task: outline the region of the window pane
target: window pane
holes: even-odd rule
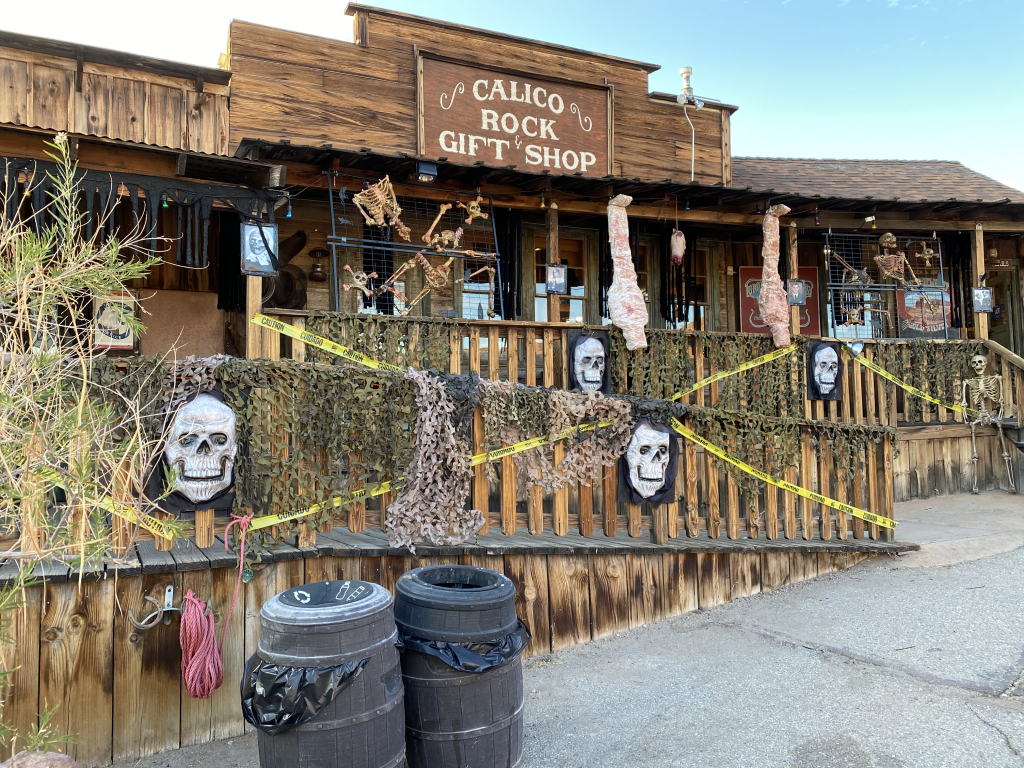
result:
[[[547,298],[535,298],[535,321],[540,322],[547,322]]]

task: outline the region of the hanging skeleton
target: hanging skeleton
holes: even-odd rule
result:
[[[975,372],[976,377],[972,379],[964,379],[960,406],[978,411],[978,417],[970,423],[972,446],[972,494],[978,494],[977,475],[978,457],[975,434],[977,426],[989,426],[996,424],[1003,458],[1006,466],[1011,492],[1016,493],[1010,454],[1007,450],[1002,424],[1005,405],[1003,401],[1002,386],[1002,376],[998,374],[985,375],[988,364],[988,357],[979,354],[971,357],[970,366]]]
[[[468,203],[457,202],[457,206],[466,211],[468,217],[465,221],[466,225],[471,225],[474,219],[481,218],[485,220],[489,219],[489,214],[482,211],[481,203],[483,202],[482,196],[478,195],[475,201],[471,201]]]
[[[367,286],[369,279],[378,277],[377,272],[367,273],[364,271],[353,271],[350,266],[346,264],[343,269],[352,275],[352,283],[347,283],[342,285],[342,289],[346,292],[353,288],[360,290],[367,298],[372,298],[374,294]]]
[[[353,196],[352,200],[368,224],[382,227],[386,225],[394,226],[399,236],[406,241],[410,241],[411,230],[399,218],[402,212],[388,176]]]
[[[892,281],[905,291],[919,291],[923,300],[918,304],[922,323],[933,323],[940,315],[928,297],[927,293],[921,290],[922,283],[911,268],[904,252],[898,250],[898,240],[892,233],[884,233],[879,240],[879,247],[883,250],[882,254],[876,255],[874,259],[879,268],[882,277]],[[926,309],[931,319],[925,318]],[[890,249],[896,250],[894,254],[889,253]],[[909,272],[909,278],[905,276]]]
[[[926,268],[931,268],[932,265],[931,260],[936,256],[935,252],[927,241],[922,241],[921,245],[923,249],[920,256],[923,261]]]
[[[450,268],[455,257],[450,257],[444,264],[434,267],[422,253],[417,253],[414,260],[410,260],[403,265],[402,272],[418,263],[422,268],[427,285],[423,288],[419,294],[410,301],[402,312],[403,316],[408,315],[415,306],[432,290],[441,290],[445,288],[450,275]]]

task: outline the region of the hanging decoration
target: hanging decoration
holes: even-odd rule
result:
[[[683,265],[686,251],[686,241],[684,233],[677,229],[673,229],[670,240],[671,260],[671,264],[678,267]]]
[[[610,379],[608,369],[608,344],[607,335],[581,334],[571,341],[570,350],[571,364],[569,368],[569,390],[579,389],[584,392],[597,391],[606,394],[610,391]]]
[[[978,494],[977,475],[978,456],[976,441],[976,427],[996,425],[1011,492],[1016,493],[1011,457],[1006,445],[1003,429],[1004,407],[1002,383],[1002,376],[998,374],[986,375],[989,362],[985,355],[978,354],[971,357],[970,366],[975,374],[975,378],[965,378],[962,386],[961,407],[966,409],[970,405],[977,413],[977,417],[970,422],[972,450],[972,494]]]
[[[367,187],[352,197],[352,201],[363,216],[367,224],[382,227],[386,225],[394,227],[401,238],[406,241],[410,242],[411,230],[400,219],[402,211],[391,183],[389,177],[385,176],[381,181]]]
[[[635,425],[626,450],[621,459],[619,475],[620,487],[624,487],[626,499],[622,499],[634,504],[648,503],[655,506],[672,500],[675,487],[675,481],[678,458],[678,443],[673,431],[664,424],[651,422],[644,418]]]
[[[763,245],[762,249],[763,267],[758,300],[761,318],[770,328],[776,349],[787,347],[791,344],[790,329],[790,313],[786,291],[778,271],[780,247],[779,218],[789,212],[790,208],[784,205],[778,204],[772,206],[766,211],[763,221]]]
[[[482,211],[483,196],[478,195],[476,199],[468,202],[469,203],[458,202],[458,207],[466,211],[467,215],[465,222],[467,226],[472,225],[473,220],[479,218],[486,220],[489,219],[489,213]],[[552,207],[555,207],[553,203]]]
[[[840,364],[840,349],[838,344],[827,342],[816,342],[809,345],[808,350],[807,396],[809,400],[818,401],[838,401],[842,400],[843,368]]]
[[[629,229],[626,207],[633,201],[629,195],[617,195],[608,203],[608,224],[613,266],[613,279],[608,292],[607,302],[612,323],[621,330],[628,350],[642,349],[647,346],[645,330],[648,320],[647,307],[637,283],[637,278],[629,246]]]
[[[209,393],[200,393],[190,402],[179,409],[172,423],[163,459],[170,469],[173,477],[172,490],[194,504],[207,503],[227,490],[233,485],[233,470],[238,450],[235,413],[219,397]]]
[[[352,282],[343,284],[342,289],[346,292],[354,288],[362,292],[367,299],[371,298],[376,294],[368,288],[369,280],[378,277],[376,272],[367,273],[361,270],[357,271],[353,271],[347,263],[342,269],[348,272],[352,277]]]

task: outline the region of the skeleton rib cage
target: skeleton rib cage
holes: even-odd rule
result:
[[[354,272],[377,272],[377,277],[368,282],[375,289],[410,261],[415,261],[399,277],[396,287],[405,291],[395,295],[396,310],[413,301],[419,291],[408,291],[410,277],[424,289],[436,290],[436,274],[426,274],[419,253],[436,269],[453,257],[445,283],[453,298],[462,293],[460,305],[454,307],[458,317],[469,319],[490,319],[490,311],[498,318],[503,316],[500,269],[492,202],[489,196],[424,186],[425,197],[397,196],[395,200],[401,209],[400,219],[410,231],[410,241],[403,240],[396,227],[368,224],[352,199],[367,185],[375,185],[381,179],[339,175],[332,179],[332,233],[327,240],[337,260],[338,295],[343,297],[342,286],[352,281],[352,274],[343,268],[347,266]],[[479,212],[488,215],[471,217],[469,209],[479,200]],[[363,312],[371,299],[358,302]],[[389,271],[381,266],[390,258],[392,266]],[[431,245],[423,240],[427,234],[433,235]],[[454,235],[459,235],[457,245],[452,246]],[[495,270],[492,277],[487,268]]]
[[[942,337],[949,337],[945,319],[950,302],[945,292],[949,288],[944,278],[941,243],[929,233],[913,236],[895,236],[887,248],[879,244],[885,233],[877,229],[870,234],[829,232],[825,237],[825,252],[829,301],[829,335],[841,338],[902,338],[908,336],[905,321],[901,320],[898,309],[901,291],[912,300],[917,298],[915,311],[932,325],[940,327]]]

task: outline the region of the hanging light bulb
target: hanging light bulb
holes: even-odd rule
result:
[[[169,209],[169,205],[168,200],[166,193],[162,193],[161,200],[161,209]]]
[[[818,212],[817,206],[814,215],[814,222],[815,226],[819,226],[820,225],[819,221]]]
[[[546,208],[545,199],[544,194],[542,193],[540,205],[541,210],[542,209]]]
[[[690,209],[690,204],[688,198],[687,200],[684,209],[685,211],[689,211]]]
[[[293,214],[292,211],[292,206],[291,201],[289,196],[287,200],[287,207],[285,217],[287,219],[291,219]]]
[[[754,214],[757,215],[761,215],[762,212],[761,209],[759,201],[756,206]]]

